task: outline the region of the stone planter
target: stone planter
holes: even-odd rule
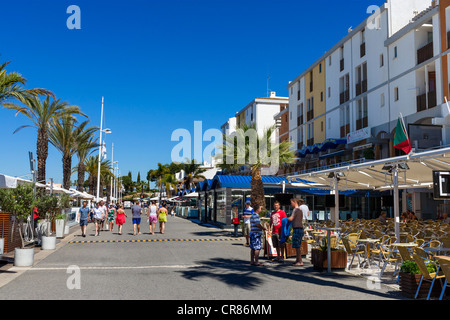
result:
[[[59,238],[64,238],[65,224],[65,219],[55,219],[55,225],[56,237]]]
[[[410,299],[414,299],[416,293],[421,279],[421,274],[412,274],[400,272],[399,275],[399,284],[402,295]],[[431,282],[423,280],[417,299],[426,299],[428,295],[431,286]],[[433,289],[430,297],[439,297],[441,292],[442,288],[440,281],[436,280],[433,286]]]
[[[14,262],[14,266],[21,267],[28,267],[33,265],[34,261],[34,250],[33,248],[29,249],[23,249],[17,248],[15,249]]]
[[[48,236],[42,236],[41,247],[42,250],[55,250],[56,248],[56,236],[52,236],[46,237]]]
[[[323,251],[318,249],[311,249],[311,262],[315,269],[322,270],[328,268],[328,260],[327,251]],[[347,254],[345,251],[341,251],[331,251],[331,269],[345,269],[347,266]]]

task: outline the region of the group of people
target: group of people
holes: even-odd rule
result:
[[[81,231],[83,237],[86,237],[86,231],[89,221],[94,222],[95,226],[95,236],[99,236],[100,231],[104,231],[105,223],[108,231],[113,231],[114,225],[118,225],[118,234],[122,236],[122,229],[128,217],[125,212],[123,205],[119,204],[118,205],[110,204],[109,206],[104,203],[104,201],[97,202],[93,207],[89,208],[87,201],[83,201],[83,206],[78,210],[77,218],[80,222]],[[164,234],[168,211],[165,204],[159,205],[153,201],[146,211],[147,221],[149,224],[149,230],[152,235],[154,235],[157,221],[159,221],[160,227],[160,233]],[[141,234],[140,230],[141,216],[144,212],[143,208],[140,206],[140,202],[137,200],[131,209],[132,215],[133,231],[133,235]]]
[[[290,233],[291,225],[293,230],[292,235],[292,246],[296,251],[296,260],[292,265],[297,267],[303,265],[301,253],[301,245],[304,234],[304,225],[309,215],[309,209],[303,199],[296,199],[294,198],[289,201],[292,209],[292,215],[288,218],[286,214],[281,208],[280,202],[275,201],[274,206],[274,210],[271,214],[268,229],[261,224],[260,215],[262,207],[256,204],[253,209],[249,200],[246,201],[246,207],[243,216],[244,221],[243,228],[243,233],[246,239],[245,246],[249,246],[251,250],[250,259],[251,266],[264,266],[259,262],[259,258],[261,247],[261,240],[263,231],[271,232],[272,243],[276,250],[277,254],[276,262],[284,263],[284,258],[285,242]]]

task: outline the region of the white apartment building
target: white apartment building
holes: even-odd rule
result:
[[[397,153],[392,144],[397,118],[402,114],[409,129],[413,143],[417,150],[443,145],[450,144],[447,115],[448,110],[444,100],[448,95],[448,76],[447,31],[450,30],[449,1],[414,0],[388,0],[383,6],[350,32],[288,85],[290,114],[289,137],[298,150],[303,150],[299,169],[303,169],[363,158],[371,154],[376,158],[386,158]],[[337,144],[335,149],[324,148],[311,154],[304,151],[331,139],[348,139],[345,147]],[[315,83],[312,89],[311,79],[317,76],[317,70],[325,74],[325,83]],[[314,114],[309,114],[311,102],[308,98],[309,92],[318,91],[313,102]],[[320,98],[325,97],[325,108],[317,108],[319,92]],[[321,120],[322,116],[326,119],[324,128]],[[326,130],[324,134],[320,134],[319,127]]]
[[[238,128],[245,124],[248,125],[255,124],[257,132],[261,136],[265,129],[267,129],[275,125],[274,116],[284,109],[289,105],[289,98],[285,97],[278,97],[275,92],[271,92],[269,97],[260,97],[256,98],[242,109],[236,113],[235,117],[231,118],[221,126],[222,132],[225,134],[232,134]]]
[[[299,160],[292,172],[305,171],[327,166],[372,159],[381,159],[403,154],[393,147],[394,133],[399,115],[403,116],[415,152],[450,144],[450,110],[446,102],[449,98],[450,84],[450,0],[387,0],[376,12],[358,25],[288,85],[290,121],[289,126],[289,137],[298,151]],[[403,195],[403,206],[412,202],[412,208],[418,215],[436,212],[436,203],[432,202],[427,190],[407,191]],[[325,100],[325,106],[320,104],[322,96]],[[322,118],[326,118],[323,132]]]

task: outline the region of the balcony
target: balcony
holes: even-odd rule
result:
[[[308,139],[307,142],[307,146],[313,146],[314,144],[314,138],[310,138],[312,139]]]
[[[344,59],[341,59],[340,62],[340,71],[342,72],[343,71],[345,66]]]
[[[427,109],[427,104],[426,93],[418,96],[417,97],[417,112],[419,112],[423,111]]]
[[[302,115],[298,117],[297,120],[297,126],[301,126],[304,122],[303,117],[303,115]]]
[[[448,31],[447,34],[447,49],[450,49],[450,31]]]
[[[350,94],[349,90],[347,90],[341,93],[340,94],[340,104],[342,104],[350,100]]]
[[[350,134],[350,124],[346,124],[348,125],[341,126],[340,131],[341,135],[341,139],[342,138],[346,137],[349,132]]]
[[[362,94],[363,93],[367,92],[367,80],[363,80],[362,82],[356,84],[356,96],[358,96]]]
[[[297,148],[298,150],[302,149],[304,145],[303,142],[301,142],[297,144]]]
[[[366,117],[356,120],[356,130],[358,130],[368,127],[368,118],[366,115]]]
[[[314,117],[314,110],[311,110],[307,112],[307,121],[309,121],[313,119]]]
[[[360,56],[361,58],[365,56],[366,54],[366,43],[362,43],[360,47]]]
[[[428,93],[428,99],[426,93],[421,95],[417,96],[417,112],[419,112],[435,107],[437,104],[437,98],[436,91],[432,91]]]
[[[433,43],[434,42],[430,42],[430,43],[423,47],[417,50],[417,64],[420,64],[430,59],[434,56]]]

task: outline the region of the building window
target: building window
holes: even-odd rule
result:
[[[321,121],[321,132],[325,131],[324,130],[324,123],[325,122]]]
[[[330,55],[329,60],[329,66],[333,65],[332,64],[332,58]]]
[[[394,48],[394,59],[398,58],[398,48],[396,45]]]
[[[367,96],[362,99],[358,100],[356,104],[357,108],[356,131],[357,130],[358,130],[368,127],[368,103]]]
[[[384,66],[384,54],[381,54],[380,57],[380,68]]]
[[[384,107],[385,105],[385,96],[383,92],[381,95],[381,107]]]
[[[328,87],[328,98],[331,98],[331,87]]]
[[[395,87],[394,92],[394,100],[397,101],[399,100],[399,88],[397,87]]]
[[[322,103],[324,99],[323,95],[323,92],[321,92],[321,101]]]
[[[320,62],[319,67],[319,73],[322,73],[322,65]]]

